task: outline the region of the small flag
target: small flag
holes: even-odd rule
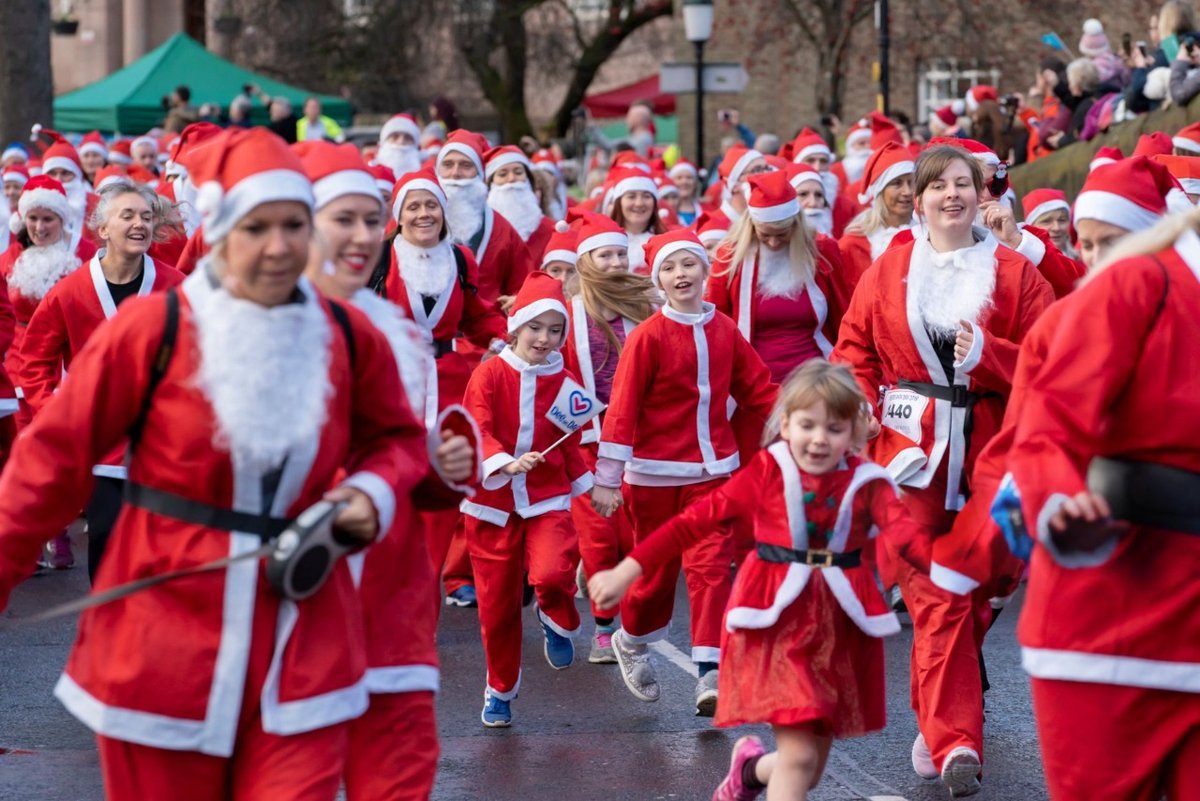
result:
[[[570,378],[566,378],[546,417],[560,429],[568,434],[572,434],[578,431],[606,408],[603,403],[584,387]]]
[[[1050,47],[1070,54],[1072,52],[1058,34],[1053,31],[1042,35],[1042,43]]]

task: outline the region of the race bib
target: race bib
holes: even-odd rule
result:
[[[930,398],[911,390],[905,389],[890,389],[885,394],[881,424],[904,436],[919,445],[922,438],[922,418]]]

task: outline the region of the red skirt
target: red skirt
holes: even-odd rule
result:
[[[839,738],[858,736],[883,729],[886,723],[885,672],[883,640],[867,635],[845,614],[817,569],[813,575],[800,597],[782,612],[776,624],[766,629],[724,630],[722,636],[716,726],[730,727],[753,723],[766,723],[778,726],[813,726],[823,733]]]

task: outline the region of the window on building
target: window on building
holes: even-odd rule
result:
[[[924,123],[938,109],[957,99],[962,99],[971,87],[981,84],[997,86],[1000,80],[1001,74],[997,68],[982,68],[977,65],[968,66],[955,59],[946,59],[922,64],[919,73],[917,119]]]

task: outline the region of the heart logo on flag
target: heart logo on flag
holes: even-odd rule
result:
[[[584,396],[583,393],[576,390],[569,395],[569,401],[572,415],[583,415],[592,409],[592,401]]]

